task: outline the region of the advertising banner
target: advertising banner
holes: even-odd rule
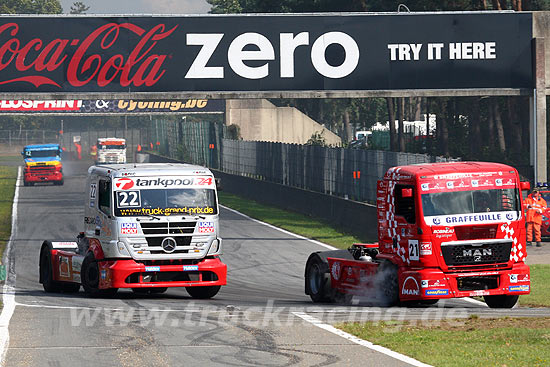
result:
[[[346,14],[195,16],[167,17],[162,16],[134,17],[60,17],[26,16],[0,17],[0,93],[28,93],[36,92],[59,93],[89,92],[130,93],[194,92],[372,90],[484,88],[533,88],[532,55],[532,15],[528,13],[476,12],[472,13]]]

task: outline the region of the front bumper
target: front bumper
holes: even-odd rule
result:
[[[24,181],[27,182],[44,182],[61,181],[63,180],[63,176],[62,172],[46,173],[48,174],[42,173],[35,173],[31,172],[26,172],[24,175]]]
[[[118,288],[142,288],[167,287],[221,286],[227,284],[227,266],[217,257],[205,259],[195,264],[182,264],[181,261],[174,261],[174,264],[164,265],[167,261],[151,261],[146,264],[129,259],[110,261],[99,261],[100,280],[99,289]]]
[[[525,263],[514,263],[512,267],[507,269],[467,272],[444,273],[440,270],[428,268],[416,271],[405,271],[399,274],[399,294],[401,300],[412,300],[452,298],[497,295],[521,295],[530,293],[530,269]]]

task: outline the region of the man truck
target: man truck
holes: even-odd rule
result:
[[[189,295],[195,298],[210,298],[217,294],[221,286],[226,284],[227,267],[220,259],[223,244],[219,234],[219,225],[216,183],[211,171],[203,167],[184,164],[161,163],[155,164],[134,164],[93,166],[88,169],[84,215],[84,231],[77,236],[76,241],[44,241],[41,247],[39,269],[40,280],[46,292],[77,292],[82,284],[85,293],[91,296],[111,296],[120,288],[129,288],[138,293],[163,293],[170,287],[185,287]]]
[[[21,153],[25,161],[24,174],[24,186],[29,186],[41,182],[52,182],[56,185],[63,185],[64,181],[61,159],[62,150],[59,144],[42,144],[38,145],[26,145]]]
[[[126,140],[122,138],[98,138],[96,145],[97,149],[96,154],[97,152],[96,164],[103,164],[116,163],[121,164],[126,163]]]
[[[377,187],[378,242],[371,244],[355,244],[347,250],[317,252],[310,255],[305,267],[305,291],[315,303],[349,299],[354,296],[364,300],[370,298],[387,305],[406,304],[434,304],[440,299],[481,296],[490,308],[512,308],[520,295],[530,293],[530,269],[525,263],[526,247],[525,220],[522,211],[522,190],[529,190],[530,182],[521,182],[517,170],[504,164],[477,162],[451,162],[394,167],[387,171]]]

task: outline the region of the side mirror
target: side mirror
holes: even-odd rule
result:
[[[522,191],[525,190],[530,190],[531,188],[530,182],[520,182],[520,188]]]
[[[21,153],[22,156],[25,156],[25,152],[23,150]]]
[[[413,192],[411,188],[404,188],[401,190],[401,194],[402,198],[409,198],[413,196]]]
[[[219,178],[215,178],[215,180],[217,191],[221,191],[223,190],[221,182],[221,179]]]

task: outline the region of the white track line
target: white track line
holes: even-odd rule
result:
[[[320,328],[342,337],[350,341],[394,358],[417,367],[431,367],[431,366],[423,363],[412,358],[393,351],[387,348],[373,344],[374,343],[361,339],[325,323],[314,317],[302,312],[293,312],[293,314],[314,325]],[[297,238],[302,239],[332,250],[337,250],[337,248],[325,244],[293,233],[256,219],[250,217],[233,209],[220,205],[223,208],[232,212],[240,215],[248,219]]]
[[[268,227],[279,231],[286,234],[290,235],[299,239],[306,240],[317,245],[324,247],[331,250],[338,250],[338,248],[320,242],[285,230],[270,224],[260,221],[238,211],[220,204],[221,207],[236,214],[240,215],[250,220]]]
[[[21,182],[22,167],[19,165],[12,209],[12,221],[11,234],[4,253],[4,263],[6,267],[6,280],[3,289],[3,308],[0,317],[0,365],[4,366],[9,342],[9,323],[15,308],[15,294],[16,274],[10,263],[11,260],[10,253],[17,228],[17,210],[19,194],[19,189]]]
[[[293,314],[314,325],[322,329],[344,338],[352,342],[396,359],[414,366],[421,367],[432,367],[429,365],[421,362],[405,355],[396,352],[384,347],[377,345],[336,328],[328,324],[323,323],[321,320],[302,312],[294,312]]]

